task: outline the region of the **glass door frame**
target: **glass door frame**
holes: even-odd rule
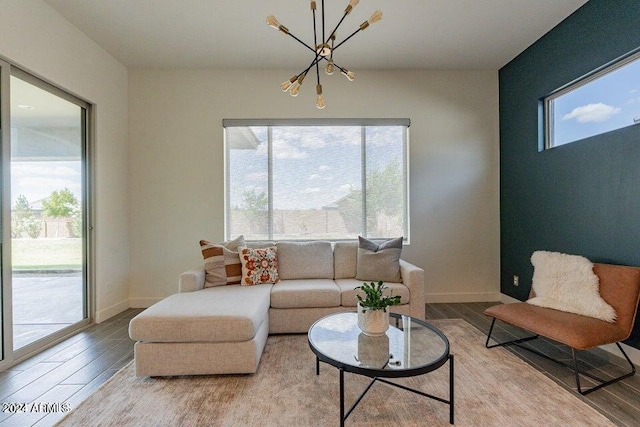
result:
[[[0,58],[0,171],[0,250],[1,254],[0,261],[0,285],[2,306],[0,308],[0,324],[2,328],[0,346],[0,371],[13,364],[13,335],[11,273],[11,250],[6,245],[7,241],[11,245],[10,238],[5,240],[4,236],[11,236],[11,221],[5,221],[4,218],[10,218],[11,213],[10,192],[10,169],[5,159],[10,160],[10,98],[9,93],[10,65]]]
[[[94,182],[92,170],[93,160],[94,110],[93,105],[48,82],[5,61],[0,58],[0,119],[2,134],[0,150],[0,168],[2,175],[0,220],[2,235],[0,248],[2,252],[1,264],[2,312],[2,351],[0,361],[0,372],[24,359],[55,344],[85,328],[93,322],[95,314],[94,291],[95,282],[93,242],[94,236]],[[82,151],[81,155],[83,230],[83,319],[73,324],[33,342],[17,350],[13,349],[12,266],[11,236],[11,139],[10,102],[10,76],[18,78],[80,107],[82,116]]]

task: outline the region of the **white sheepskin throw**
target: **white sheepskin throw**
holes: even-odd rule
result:
[[[593,271],[593,264],[587,259],[581,256],[571,255],[556,252],[536,251],[531,258],[534,269],[532,288],[536,295],[533,299],[528,299],[527,303],[534,305],[596,318],[609,322],[614,322],[616,318],[615,310],[603,300],[599,293],[599,278]]]

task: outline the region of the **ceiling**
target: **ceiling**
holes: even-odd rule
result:
[[[302,68],[302,64],[309,61],[309,51],[288,37],[266,26],[266,16],[272,14],[294,34],[311,45],[313,37],[309,0],[241,0],[44,0],[48,4],[122,63],[129,68],[161,67],[268,68]],[[354,30],[377,9],[383,10],[384,19],[346,43],[335,56],[343,67],[355,69],[499,69],[586,2],[581,0],[361,0],[337,32],[339,41]],[[338,22],[349,0],[326,0],[327,33]],[[316,0],[320,10],[321,0]]]

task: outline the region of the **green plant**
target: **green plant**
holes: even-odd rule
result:
[[[20,238],[23,232],[27,231],[31,223],[35,217],[25,196],[21,194],[17,198],[15,205],[11,213],[11,232],[12,238]]]
[[[36,239],[40,236],[42,228],[42,222],[34,217],[31,217],[25,220],[25,230],[32,239]]]
[[[386,312],[387,307],[400,304],[401,296],[384,296],[383,293],[386,288],[383,281],[379,281],[376,285],[373,281],[369,284],[365,282],[360,286],[359,286],[354,289],[361,289],[365,295],[364,299],[359,295],[355,295],[359,303],[363,308],[364,313],[365,309],[376,310],[382,310]]]
[[[52,192],[50,196],[42,201],[44,212],[48,217],[58,218],[71,216],[74,210],[78,205],[78,201],[76,197],[67,187],[62,190],[57,190]]]
[[[72,217],[79,208],[79,202],[75,195],[67,188],[63,188],[65,189],[53,191],[49,197],[43,200],[42,204],[45,216],[56,218]],[[73,228],[72,221],[66,223],[69,232],[69,236],[74,237],[78,237]]]

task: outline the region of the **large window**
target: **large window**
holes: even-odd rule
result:
[[[636,53],[570,85],[544,99],[545,121],[545,148],[552,148],[600,134],[636,124],[640,124],[640,53]]]
[[[277,120],[225,120],[226,211],[225,232],[227,239],[242,235],[251,240],[302,240],[323,239],[330,240],[353,239],[360,235],[371,238],[379,238],[403,236],[408,240],[408,119],[390,119],[386,120]]]

